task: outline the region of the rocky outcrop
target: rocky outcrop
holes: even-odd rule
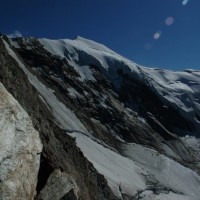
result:
[[[40,141],[39,134],[33,127],[31,119],[23,108],[19,104],[6,90],[0,82],[0,199],[3,200],[29,200],[27,199],[33,200],[36,194],[36,189],[38,172],[40,164],[40,154],[42,151],[42,145]]]
[[[79,188],[79,199],[82,200],[98,199],[104,200],[109,199],[113,200],[118,198],[114,196],[110,188],[108,187],[106,179],[100,174],[97,171],[89,161],[85,157],[76,144],[75,140],[67,134],[65,130],[59,125],[45,101],[29,81],[26,74],[20,69],[19,65],[8,53],[2,40],[0,38],[0,79],[10,93],[16,98],[31,117],[35,128],[40,134],[41,140],[43,145],[43,149],[41,163],[44,166],[40,168],[39,172],[37,192],[39,193],[44,187],[51,173],[56,169],[60,169],[61,171],[71,175]],[[49,170],[45,171],[47,165]],[[6,36],[4,39],[8,42]]]
[[[78,199],[78,187],[77,187],[75,182],[72,177],[68,174],[64,172],[62,172],[58,169],[55,169],[49,177],[45,186],[42,190],[38,196],[36,200],[59,200],[65,197],[65,199],[70,192],[75,195],[74,196],[75,199]]]

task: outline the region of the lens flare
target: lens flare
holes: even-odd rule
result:
[[[169,26],[173,24],[174,22],[174,18],[172,17],[167,17],[165,21],[165,24]]]
[[[153,36],[154,39],[157,40],[161,37],[161,31],[157,31]]]
[[[187,5],[190,0],[183,0],[182,3],[183,6]]]

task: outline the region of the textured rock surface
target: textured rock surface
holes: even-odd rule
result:
[[[40,163],[40,154],[42,150],[42,145],[40,141],[39,134],[34,128],[31,120],[29,116],[19,104],[6,90],[0,82],[0,181],[0,200],[23,200],[34,199],[36,192],[37,177]]]
[[[72,191],[77,199],[78,199],[78,188],[75,183],[72,177],[68,174],[64,172],[62,172],[58,169],[55,169],[49,177],[47,182],[44,188],[40,193],[37,198],[37,200],[59,200],[64,197]]]

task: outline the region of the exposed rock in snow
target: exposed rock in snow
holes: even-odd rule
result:
[[[36,194],[36,190],[37,178],[39,168],[40,160],[40,154],[42,150],[42,145],[40,141],[39,134],[33,127],[32,122],[30,118],[26,112],[19,104],[6,90],[0,82],[0,199],[3,200],[16,200],[14,199],[26,200],[28,199],[33,200]]]
[[[188,147],[192,149],[194,151],[195,151],[197,158],[198,156],[199,161],[200,162],[200,139],[193,136],[186,135],[185,137],[182,137],[182,139]],[[200,166],[200,164],[199,162],[199,164]]]

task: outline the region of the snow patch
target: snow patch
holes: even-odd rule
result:
[[[158,195],[155,194],[151,191],[145,192],[147,191],[143,192],[144,193],[140,194],[141,199],[140,197],[140,200],[192,200],[189,196],[185,196],[185,195],[178,194],[171,192],[170,192],[167,194],[162,193]]]
[[[142,146],[137,144],[124,144],[122,147],[124,154],[133,160],[138,163],[139,166],[154,176],[158,182],[178,193],[181,193],[188,196],[192,199],[197,200],[200,195],[200,176],[195,172],[190,169],[185,167],[171,159],[161,154],[160,154],[156,151]]]
[[[75,132],[69,135],[73,136],[76,140],[77,146],[78,146],[90,162],[92,163],[99,173],[104,175],[108,182],[108,184],[116,196],[121,197],[121,191],[131,196],[136,194],[138,190],[145,190],[146,186],[144,175],[148,174],[138,166],[131,160],[120,155],[116,152],[96,142],[90,138],[80,133]]]

